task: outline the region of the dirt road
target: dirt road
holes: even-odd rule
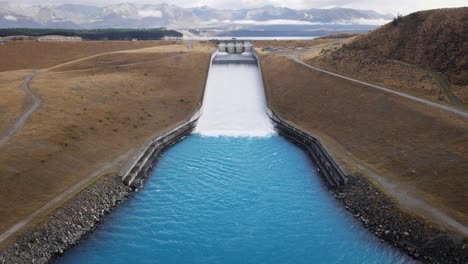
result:
[[[380,90],[385,92],[390,93],[404,97],[408,99],[412,100],[434,107],[447,111],[454,113],[468,119],[468,112],[443,105],[426,100],[397,91],[369,83],[355,79],[335,73],[312,66],[304,62],[300,59],[298,55],[290,55],[289,57],[298,63],[314,70],[322,72],[337,77],[352,81],[361,84]]]
[[[42,105],[42,101],[38,95],[33,92],[30,88],[30,84],[35,74],[36,73],[27,76],[22,86],[22,88],[28,96],[28,101],[24,111],[15,121],[5,132],[0,138],[0,147],[7,143],[15,134],[15,133],[21,129],[32,114],[34,112]]]

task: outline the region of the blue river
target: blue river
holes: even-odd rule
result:
[[[282,263],[412,263],[410,259],[400,252],[376,239],[346,212],[329,193],[308,158],[302,150],[274,134],[268,137],[247,138],[237,137],[208,137],[194,134],[165,152],[154,172],[147,181],[144,188],[113,213],[90,237],[58,259],[58,263]]]

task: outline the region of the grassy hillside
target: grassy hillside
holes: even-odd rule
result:
[[[353,41],[337,50],[326,52],[320,57],[313,59],[310,63],[338,72],[368,81],[375,82],[419,96],[442,101],[445,96],[448,103],[453,103],[447,95],[437,77],[432,76],[436,72],[440,72],[445,75],[450,84],[455,85],[452,92],[458,96],[460,100],[466,103],[468,96],[464,86],[468,85],[468,69],[466,55],[466,51],[468,47],[468,7],[463,8],[441,9],[417,12],[403,17],[398,17],[393,21],[367,34],[360,35]],[[388,77],[389,81],[383,80]]]
[[[464,118],[430,106],[415,103],[402,97],[390,94],[307,68],[283,56],[263,53],[261,57],[263,78],[270,106],[281,116],[307,131],[320,137],[332,154],[353,174],[363,174],[372,179],[383,179],[391,183],[390,187],[383,186],[386,191],[395,188],[388,193],[397,198],[402,192],[410,194],[430,205],[438,208],[460,222],[466,224],[468,220],[468,199],[466,175],[468,174],[468,124]],[[427,214],[424,206],[411,204],[411,199],[397,199],[412,211],[439,222],[433,215]]]
[[[50,67],[71,61],[107,52],[111,52],[160,46],[175,44],[177,43],[173,41],[103,41],[81,42],[33,42],[29,41],[23,42],[10,42],[5,45],[0,45],[0,57],[9,63],[0,63],[0,72],[7,71],[27,69],[41,69]]]
[[[52,61],[61,65],[46,69],[37,70],[30,87],[43,101],[41,106],[9,142],[0,147],[0,173],[2,177],[2,190],[0,194],[0,231],[5,230],[75,184],[92,175],[101,175],[118,171],[134,150],[155,134],[190,116],[200,101],[204,86],[211,53],[211,48],[194,43],[191,50],[183,44],[158,46],[129,50],[88,56],[107,47],[110,51],[124,42],[109,42],[114,44],[109,46],[105,43],[82,42],[82,58],[63,64],[58,60]],[[24,78],[32,72],[28,70],[0,71],[0,136],[20,113],[27,102],[21,88]],[[41,49],[29,49],[28,54],[35,58],[34,52],[49,54],[52,59],[58,43],[42,43]],[[10,54],[10,61],[24,59],[20,51],[25,45],[12,45],[19,50]],[[80,55],[79,49],[72,45],[73,53],[65,57],[70,59]],[[42,63],[37,67],[45,67],[50,63]],[[128,49],[128,46],[122,45],[119,49]]]
[[[343,55],[348,52],[353,53],[365,52],[374,57],[372,59],[379,59],[377,57],[398,60],[439,71],[445,73],[454,84],[467,84],[468,80],[465,52],[468,42],[468,33],[467,29],[468,17],[468,7],[463,8],[432,10],[413,13],[386,25],[368,34],[359,37],[349,45],[337,52],[337,55]]]

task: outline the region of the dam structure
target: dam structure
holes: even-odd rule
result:
[[[192,134],[165,151],[146,181],[144,188],[111,214],[89,238],[57,259],[57,263],[395,263],[413,263],[406,255],[381,242],[371,234],[331,197],[316,168],[302,149],[277,135],[272,121],[268,115],[261,74],[254,54],[243,49],[241,53],[230,53],[221,48],[214,56],[208,77],[200,118]],[[243,64],[240,60],[232,61],[229,55],[243,56],[247,58]]]

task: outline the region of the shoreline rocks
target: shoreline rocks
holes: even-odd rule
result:
[[[383,242],[388,243],[402,250],[415,259],[427,263],[468,263],[468,245],[461,237],[445,232],[420,218],[412,215],[402,210],[388,197],[364,177],[357,175],[349,175],[347,184],[329,189],[330,193],[366,228]],[[64,206],[57,209],[49,215],[39,224],[31,228],[19,236],[14,244],[10,245],[0,253],[0,264],[9,263],[50,263],[68,249],[76,245],[90,233],[94,231],[110,212],[132,195],[135,190],[123,184],[119,175],[106,175],[89,187],[66,202]]]
[[[64,206],[58,208],[50,214],[40,223],[26,231],[17,238],[14,244],[7,246],[4,250],[0,252],[0,263],[4,264],[16,263],[20,264],[29,263],[50,263],[68,249],[76,245],[97,227],[111,211],[128,198],[132,194],[132,189],[122,183],[121,178],[117,175],[107,175],[101,177],[98,181],[69,200],[65,202]]]
[[[300,147],[307,153],[317,167],[320,175],[330,192],[362,225],[383,242],[386,242],[403,251],[416,260],[426,263],[468,263],[468,242],[459,236],[443,230],[439,227],[433,225],[422,218],[409,213],[395,204],[391,198],[381,191],[365,177],[358,175],[346,175],[346,183],[336,184],[329,180],[330,176],[322,171],[327,167],[320,169],[320,163],[334,164],[334,160],[327,151],[311,153],[313,145],[320,145],[320,141],[309,139],[314,137],[288,124],[270,109],[274,115],[270,117],[281,136]],[[334,174],[340,174],[337,170]]]
[[[367,229],[383,242],[386,242],[400,249],[415,259],[427,263],[468,263],[468,245],[464,239],[457,235],[444,231],[420,218],[400,209],[389,197],[378,189],[368,180],[365,177],[357,175],[348,175],[348,183],[342,186],[330,189],[330,191],[339,202]]]

